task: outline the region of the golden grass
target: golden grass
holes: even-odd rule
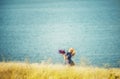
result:
[[[1,62],[0,65],[0,79],[120,79],[120,68],[111,68],[109,69],[93,67],[85,67],[77,66],[71,67],[58,64],[52,65],[54,64],[41,64],[33,63],[35,64],[23,63],[7,62]]]

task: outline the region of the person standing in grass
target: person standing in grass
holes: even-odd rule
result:
[[[64,50],[59,50],[59,54],[60,52],[62,54],[65,61],[66,66],[67,65],[74,66],[75,64],[72,60],[71,58],[75,55],[76,52],[74,48],[69,48],[68,52],[66,54]]]

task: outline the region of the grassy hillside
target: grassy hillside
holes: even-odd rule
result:
[[[54,64],[39,64],[35,63],[31,64],[27,63],[23,63],[7,62],[1,62],[0,65],[0,79],[120,79],[120,68],[111,68],[109,69],[93,67],[87,67],[75,66],[73,67],[65,66],[57,64],[53,65]]]

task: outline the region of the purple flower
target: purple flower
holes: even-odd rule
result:
[[[63,49],[59,50],[60,55],[61,54],[65,54],[65,50],[61,50]]]

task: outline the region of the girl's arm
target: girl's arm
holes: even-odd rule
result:
[[[64,60],[68,59],[67,58],[67,57],[64,53],[63,56]]]

